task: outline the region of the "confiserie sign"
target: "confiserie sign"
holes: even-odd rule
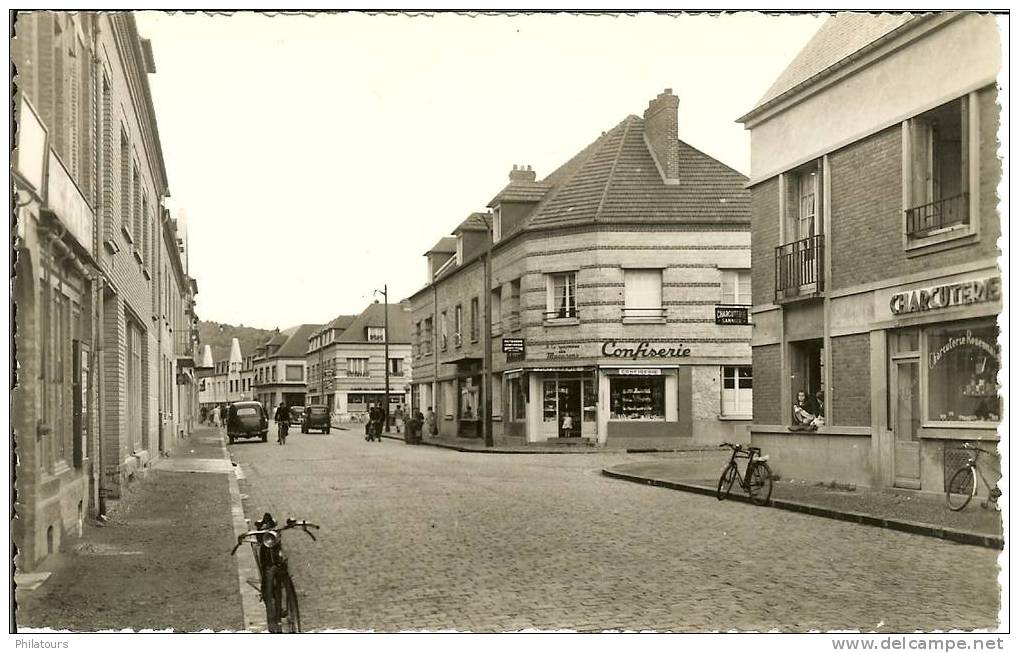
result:
[[[1000,301],[1001,295],[1001,277],[991,277],[985,279],[981,279],[906,291],[892,295],[889,305],[892,313],[897,315],[917,312],[921,312],[971,304]]]
[[[687,357],[691,356],[691,350],[684,347],[682,343],[668,346],[654,346],[648,341],[638,342],[629,346],[620,346],[615,340],[604,342],[602,346],[602,355],[610,357],[628,358],[634,360],[641,358],[666,358]]]

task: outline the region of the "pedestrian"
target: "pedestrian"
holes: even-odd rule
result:
[[[438,433],[435,413],[430,405],[427,409],[427,413],[425,419],[427,427],[428,435],[435,437]]]
[[[397,433],[401,433],[401,427],[404,423],[404,414],[402,409],[402,405],[398,404],[394,412],[393,417],[393,422]]]
[[[562,428],[565,437],[573,437],[573,421],[572,417],[570,413],[566,413],[563,419]]]
[[[220,408],[218,404],[214,406],[214,407],[211,413],[211,426],[218,427],[220,417]]]

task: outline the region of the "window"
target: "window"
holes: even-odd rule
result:
[[[493,215],[493,219],[492,223],[493,227],[493,242],[499,242],[502,237],[501,208],[495,208]]]
[[[302,365],[285,365],[285,381],[302,381],[304,378],[304,369]]]
[[[502,287],[500,286],[490,292],[491,320],[492,327],[494,333],[501,333],[502,309],[502,303],[501,299],[502,291]]]
[[[925,237],[941,231],[969,224],[969,98],[966,96],[943,105],[909,120],[907,124],[909,154],[908,159],[909,168],[906,215],[906,235],[915,238]]]
[[[277,368],[275,365],[271,368],[272,380],[274,383],[277,379]]]
[[[131,215],[132,203],[130,161],[130,148],[126,131],[121,127],[120,146],[121,190],[120,197],[121,225],[123,232],[130,240],[132,233],[132,219]]]
[[[368,358],[347,358],[347,368],[348,376],[353,377],[369,377]]]
[[[478,324],[479,322],[478,318],[479,302],[477,297],[471,299],[470,306],[470,335],[472,343],[478,341],[479,328]]]
[[[932,422],[999,422],[1001,414],[1001,402],[997,380],[1001,362],[998,340],[998,327],[992,322],[977,322],[927,328],[927,375],[928,419]]]
[[[443,311],[441,314],[440,327],[441,332],[440,335],[440,345],[442,350],[446,350],[448,347],[448,319],[447,312]]]
[[[448,418],[452,419],[454,412],[455,405],[454,388],[452,380],[441,383],[444,415]]]
[[[502,392],[503,380],[501,375],[493,375],[491,384],[492,390],[491,406],[493,418],[497,417],[501,418],[502,412]]]
[[[462,344],[462,306],[458,304],[455,308],[454,338],[456,347],[460,347]]]
[[[384,327],[367,327],[367,338],[368,342],[384,342],[386,337]]]
[[[625,293],[623,315],[624,319],[653,319],[660,320],[666,317],[662,305],[662,269],[625,269],[624,274],[624,289]]]
[[[143,231],[144,217],[141,211],[141,190],[140,175],[138,169],[137,162],[132,166],[132,187],[133,195],[132,199],[133,203],[132,218],[132,236],[137,250],[140,251],[143,246]]]
[[[566,272],[546,275],[547,297],[545,319],[577,318],[576,291],[576,272]]]
[[[389,358],[389,373],[394,376],[403,376],[404,372],[404,360],[401,358]]]
[[[610,393],[611,407],[610,420],[647,420],[652,421],[665,419],[665,377],[661,376],[632,378],[624,377],[610,377]]]
[[[808,169],[796,173],[793,178],[795,186],[796,200],[794,207],[796,222],[795,227],[796,241],[811,237],[819,232],[817,219],[818,215],[818,200],[819,196],[818,185],[820,175],[817,169]]]
[[[426,318],[424,321],[424,339],[422,343],[424,354],[428,355],[432,353],[433,323],[432,318]]]
[[[823,400],[824,380],[824,352],[822,339],[812,339],[790,343],[791,360],[790,395],[791,399],[795,403],[800,392],[805,393],[807,401],[811,404],[817,401],[819,397]],[[794,425],[799,423],[792,415],[792,406],[789,406],[789,417]]]
[[[724,366],[722,370],[722,403],[721,410],[723,416],[752,416],[752,368],[748,366]]]
[[[721,271],[721,294],[720,303],[732,305],[752,305],[751,286],[751,272],[747,269],[727,269]]]
[[[462,265],[463,261],[463,256],[464,252],[463,247],[463,237],[461,233],[456,236],[456,256],[455,254],[456,265]]]
[[[510,296],[509,331],[520,331],[520,325],[521,281],[518,277],[510,282]]]
[[[133,447],[137,450],[142,449],[143,417],[142,352],[143,334],[140,328],[128,318],[127,323],[126,353],[127,373],[127,388],[128,392],[127,401],[128,429],[133,435]]]

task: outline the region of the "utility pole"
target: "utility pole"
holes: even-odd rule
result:
[[[483,332],[483,374],[482,385],[484,414],[483,419],[483,434],[486,447],[494,447],[492,428],[492,351],[491,306],[491,261],[493,245],[493,228],[490,219],[486,220],[487,234],[486,252],[484,258],[484,277],[483,299],[484,303]]]
[[[388,312],[388,287],[385,283],[382,292],[384,303],[384,348],[385,384],[384,403],[383,414],[386,434],[391,432],[389,419],[390,403],[389,397],[390,393],[389,351]]]

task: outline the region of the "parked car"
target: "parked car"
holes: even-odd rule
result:
[[[323,433],[330,434],[331,418],[328,407],[324,405],[311,405],[304,409],[301,433],[309,433],[310,429],[322,430]]]
[[[291,406],[289,408],[290,424],[293,425],[302,424],[303,414],[305,410],[304,406]]]
[[[227,431],[229,443],[233,444],[236,438],[260,438],[263,442],[267,442],[268,426],[268,419],[262,404],[256,401],[240,401],[230,405],[227,418]]]

